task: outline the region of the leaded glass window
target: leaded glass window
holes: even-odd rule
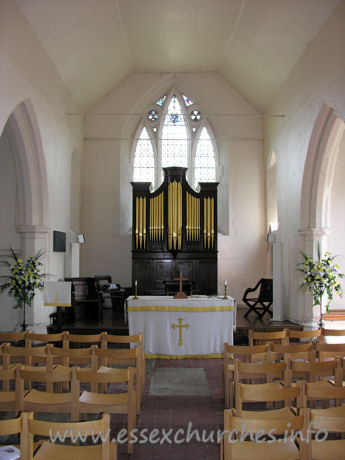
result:
[[[216,180],[215,157],[214,150],[211,139],[207,131],[206,127],[204,127],[201,132],[199,139],[198,138],[197,148],[195,156],[195,169],[194,167],[195,186],[197,186],[198,182],[215,182]]]
[[[188,167],[187,142],[188,140],[186,126],[180,104],[175,94],[172,98],[168,108],[168,112],[165,117],[162,133],[162,158],[161,163],[162,167],[179,166]]]
[[[136,148],[134,160],[134,168],[133,181],[144,182],[152,182],[154,186],[155,180],[154,157],[152,145],[149,135],[146,128],[144,127],[141,132]]]
[[[152,182],[153,186],[159,186],[163,179],[163,172],[162,168],[172,166],[188,167],[187,175],[189,182],[197,188],[198,182],[217,181],[216,174],[217,157],[211,129],[203,110],[197,103],[186,95],[175,90],[165,94],[148,107],[141,122],[142,126],[139,130],[140,135],[135,147],[133,169],[133,181],[139,181]]]

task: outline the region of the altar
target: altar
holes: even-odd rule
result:
[[[224,347],[224,341],[233,344],[233,333],[236,326],[236,304],[234,299],[230,297],[224,299],[220,297],[192,296],[186,299],[175,299],[169,296],[140,296],[140,298],[128,297],[127,304],[129,334],[137,334],[141,332],[144,334],[144,348],[148,358],[176,358],[221,357]]]

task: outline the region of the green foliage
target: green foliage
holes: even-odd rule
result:
[[[31,303],[37,289],[43,290],[44,285],[43,274],[40,273],[40,267],[42,264],[39,260],[43,254],[43,251],[39,251],[33,256],[31,256],[24,260],[20,258],[19,259],[11,247],[11,262],[6,259],[1,259],[1,263],[9,268],[9,275],[4,277],[6,280],[0,287],[2,291],[8,289],[9,295],[13,297],[16,303],[13,308],[25,308],[25,304],[31,306]]]
[[[334,292],[338,295],[342,296],[342,289],[339,280],[345,276],[339,272],[339,266],[334,261],[335,256],[332,256],[330,252],[326,252],[322,259],[320,245],[318,242],[317,249],[317,260],[315,261],[304,253],[305,252],[300,251],[304,261],[297,263],[298,270],[304,274],[304,280],[301,286],[305,288],[313,297],[313,301],[314,305],[321,305],[321,300],[324,294],[327,294],[328,300],[326,307],[328,313],[330,303],[333,298]]]

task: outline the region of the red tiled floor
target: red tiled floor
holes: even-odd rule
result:
[[[127,444],[118,445],[118,460],[215,460],[219,458],[219,445],[217,441],[217,430],[222,430],[224,404],[221,385],[222,377],[222,359],[194,359],[192,360],[155,360],[155,367],[186,368],[204,368],[207,378],[211,396],[153,396],[149,395],[150,381],[149,376],[145,386],[145,391],[141,413],[137,420],[137,427],[140,433],[143,429],[147,428],[146,437],[155,428],[159,430],[155,439],[159,438],[160,442],[153,444],[148,442],[135,444],[132,457],[127,454]],[[122,428],[126,426],[125,418],[113,416],[111,425],[113,437]],[[172,429],[169,438],[170,442],[162,435],[168,432]],[[176,435],[178,440],[183,439],[182,443],[173,442]],[[186,442],[189,424],[190,441]],[[198,430],[199,442],[194,430]],[[213,443],[210,435],[213,431]],[[207,442],[202,441],[206,438]]]

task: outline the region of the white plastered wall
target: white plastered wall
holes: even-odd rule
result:
[[[344,120],[345,110],[345,51],[343,45],[345,41],[345,2],[341,2],[308,47],[275,98],[273,104],[267,109],[267,113],[286,114],[285,119],[275,119],[269,118],[265,120],[265,152],[275,151],[277,158],[278,209],[279,226],[278,242],[281,246],[281,272],[275,275],[281,283],[280,298],[273,301],[280,302],[286,318],[307,324],[311,324],[313,316],[311,301],[299,288],[301,281],[295,266],[300,258],[299,249],[312,250],[311,242],[318,238],[323,239],[327,232],[320,223],[319,228],[302,228],[307,219],[305,213],[310,212],[312,208],[301,210],[303,184],[304,170],[307,152],[312,150],[312,132],[325,105],[333,107],[339,118]],[[321,168],[320,174],[327,174]]]
[[[144,114],[156,100],[173,87],[186,94],[200,106],[201,111],[207,114],[217,140],[219,184],[219,268],[218,272],[219,292],[223,292],[223,283],[225,279],[229,282],[231,295],[240,300],[245,289],[265,274],[265,245],[266,231],[264,169],[262,130],[262,120],[257,110],[240,96],[225,80],[215,73],[133,73],[119,85],[86,116],[85,130],[86,134],[84,154],[82,226],[86,241],[82,248],[81,260],[82,274],[86,276],[101,273],[111,273],[113,280],[125,285],[131,285],[131,227],[132,223],[131,168],[132,139],[136,132],[141,118],[140,114]],[[240,114],[226,118],[218,114]],[[106,113],[113,115],[99,115]]]
[[[16,174],[15,181],[17,189],[24,190],[28,187],[31,195],[37,197],[32,209],[38,211],[30,213],[27,206],[25,216],[18,216],[17,210],[22,203],[16,203],[16,212],[9,208],[7,196],[1,195],[1,208],[10,221],[7,228],[2,227],[0,246],[2,253],[11,245],[23,255],[28,256],[41,247],[45,250],[44,271],[53,279],[62,279],[66,274],[65,254],[52,252],[52,229],[71,232],[71,165],[73,152],[78,152],[79,157],[82,150],[83,124],[80,117],[68,117],[65,112],[78,111],[62,83],[61,79],[48,56],[36,38],[27,22],[16,7],[15,2],[3,0],[0,4],[0,131],[2,134],[11,114],[15,114],[14,131],[18,133],[10,139],[13,145],[19,144],[17,155],[23,166],[26,158],[34,159],[38,166],[28,173],[32,182],[23,184],[21,175]],[[28,313],[28,320],[31,328],[44,331],[51,308],[43,308],[42,295],[37,294],[34,307]],[[0,295],[0,302],[7,306],[1,309],[1,330],[11,330],[17,325],[12,314],[8,314],[11,303],[5,293]],[[79,231],[78,224],[74,224],[73,231]],[[9,174],[13,174],[8,163]],[[44,190],[44,196],[39,194]],[[21,235],[18,239],[18,230]],[[75,181],[80,183],[80,178]],[[23,137],[19,134],[21,130]]]

